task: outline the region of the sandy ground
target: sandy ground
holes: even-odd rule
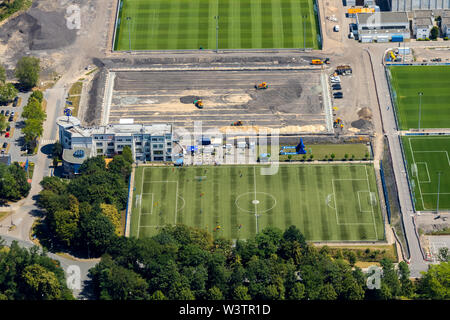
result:
[[[220,128],[239,120],[245,124],[265,128],[282,128],[287,132],[319,132],[325,130],[325,118],[322,102],[322,89],[320,81],[320,71],[278,71],[250,71],[230,72],[226,71],[188,72],[116,72],[113,95],[109,115],[109,122],[117,123],[123,118],[133,118],[136,123],[156,123],[173,122],[177,127],[192,128],[194,121],[204,121],[203,127]],[[203,100],[204,108],[199,110],[192,102],[194,96]],[[256,90],[254,85],[266,81],[270,87],[265,90]]]

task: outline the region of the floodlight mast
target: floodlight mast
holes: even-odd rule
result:
[[[219,25],[218,20],[219,22],[219,16],[217,15],[218,16],[214,16],[214,18],[216,21],[216,53],[218,53],[218,48],[219,46],[218,41]]]
[[[438,174],[438,185],[437,200],[437,207],[436,212],[438,216],[439,214],[439,202],[440,186],[440,179],[441,171],[439,171]]]
[[[129,37],[129,50],[131,54],[131,25],[130,27],[131,22],[129,21],[131,21],[131,17],[126,17],[127,22],[128,21]]]
[[[421,100],[423,93],[424,92],[418,92],[419,98],[419,112],[418,127],[419,132],[420,130],[421,114]]]

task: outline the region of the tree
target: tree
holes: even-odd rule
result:
[[[78,238],[80,249],[87,250],[90,257],[101,256],[107,249],[114,236],[114,227],[108,218],[99,212],[98,208],[87,214],[80,215],[80,224]]]
[[[46,118],[46,114],[42,108],[41,104],[38,100],[34,98],[30,98],[27,104],[24,108],[22,113],[22,117],[26,119],[37,119],[41,121],[42,123]]]
[[[450,300],[450,285],[449,281],[450,277],[450,262],[442,262],[437,265],[430,265],[427,272],[422,272],[423,277],[419,280],[418,287],[418,293],[422,299],[443,300]]]
[[[16,201],[22,198],[27,196],[31,187],[27,180],[26,171],[16,162],[15,162],[9,166],[3,165],[5,164],[0,164],[0,200],[7,200]]]
[[[332,161],[334,160],[335,156],[335,155],[333,152],[330,156]]]
[[[28,143],[32,143],[36,142],[36,139],[43,134],[43,128],[42,121],[37,119],[30,118],[25,121],[25,125],[22,131],[25,137],[25,141]]]
[[[434,40],[438,38],[439,34],[439,28],[437,26],[433,26],[433,27],[430,32],[430,39]]]
[[[42,266],[37,264],[33,264],[26,267],[23,271],[21,277],[23,281],[25,289],[29,299],[34,300],[55,300],[60,299],[62,294],[60,284],[57,278],[54,273],[48,270]]]
[[[104,300],[145,300],[150,298],[148,292],[148,284],[140,275],[133,271],[118,265],[113,261],[109,255],[104,255],[101,260],[100,263],[90,270],[90,275],[95,285],[95,292],[97,299]]]
[[[160,290],[156,290],[152,295],[150,298],[150,300],[167,300],[167,299],[163,293]]]
[[[0,132],[2,132],[6,129],[8,125],[7,118],[2,114],[0,114]]]
[[[126,182],[127,181],[128,181],[132,168],[130,163],[126,161],[124,156],[122,155],[115,155],[113,159],[108,165],[108,170],[113,173],[120,174]]]
[[[238,286],[234,289],[232,297],[233,300],[251,300],[251,296],[248,293],[248,288],[244,286],[240,285],[242,286]]]
[[[6,72],[5,68],[1,65],[0,66],[0,85],[4,85],[6,81]]]
[[[22,57],[17,63],[15,71],[15,74],[18,79],[20,84],[26,89],[30,89],[38,84],[39,79],[40,67],[40,62],[39,58],[33,57]]]
[[[78,211],[73,212],[69,210],[62,210],[56,211],[53,215],[54,224],[55,228],[54,231],[57,238],[68,247],[70,247],[72,241],[78,228],[78,224],[79,218]]]
[[[328,283],[323,286],[322,287],[320,291],[319,300],[335,300],[337,299],[337,295],[335,290],[331,284],[329,283]]]
[[[412,296],[414,292],[413,282],[409,279],[410,275],[410,272],[407,263],[403,261],[401,261],[398,265],[400,278],[401,290],[401,295],[408,298]]]
[[[10,83],[8,83],[6,84],[0,85],[0,104],[4,104],[8,103],[14,99],[18,92],[14,85]]]
[[[305,294],[305,288],[304,284],[300,283],[301,282],[296,282],[289,292],[289,299],[294,300],[301,300],[304,298]]]
[[[113,205],[102,203],[100,206],[102,214],[106,216],[108,218],[115,228],[115,234],[119,236],[122,232],[121,228],[120,215],[120,214],[115,206]]]
[[[381,280],[382,288],[381,291],[382,295],[385,299],[389,299],[394,298],[400,296],[401,292],[400,282],[398,276],[397,272],[392,261],[388,259],[384,259],[380,261],[383,271],[383,276]],[[385,287],[383,287],[384,283]]]
[[[132,152],[130,147],[129,146],[125,146],[122,151],[122,154],[125,160],[126,161],[131,164],[134,162]]]
[[[42,104],[44,98],[43,93],[43,92],[39,90],[36,90],[31,94],[30,99],[33,98],[37,100],[38,101]]]
[[[224,298],[224,297],[220,289],[215,286],[208,290],[208,294],[207,296],[209,300],[223,300]]]

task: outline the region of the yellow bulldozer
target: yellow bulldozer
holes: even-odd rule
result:
[[[202,109],[203,107],[203,103],[201,99],[196,99],[198,100],[194,100],[194,102],[193,102],[196,107]]]
[[[262,89],[267,89],[268,87],[268,86],[267,82],[263,82],[259,84],[254,85],[256,86],[255,87],[257,90]]]

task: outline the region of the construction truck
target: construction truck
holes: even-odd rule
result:
[[[267,82],[263,82],[259,84],[254,85],[256,86],[255,87],[257,90],[262,89],[267,89],[268,87],[268,86]]]
[[[243,126],[243,122],[240,120],[237,121],[232,123],[231,126]]]
[[[352,68],[348,65],[339,65],[341,66],[337,66],[336,71],[337,74],[340,75],[347,75],[352,74]]]
[[[310,62],[314,65],[317,65],[330,64],[330,60],[331,59],[327,58],[323,60],[319,59],[314,59]]]
[[[203,103],[201,99],[196,99],[198,100],[194,100],[194,102],[193,102],[196,107],[202,109],[203,107]]]

